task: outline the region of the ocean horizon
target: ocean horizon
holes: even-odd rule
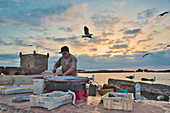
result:
[[[138,66],[134,67],[130,67],[116,68],[110,68],[96,69],[78,69],[81,70],[92,71],[105,70],[133,70],[142,69],[155,70],[170,70],[170,66]]]

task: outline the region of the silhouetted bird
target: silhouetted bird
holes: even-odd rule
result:
[[[82,38],[86,37],[84,38],[88,37],[86,38],[92,38],[93,33],[92,35],[91,33],[90,35],[89,30],[87,26],[84,26],[84,34],[86,35],[82,35]]]
[[[166,11],[158,15],[159,16],[161,17],[162,16],[168,13],[170,13]]]
[[[131,80],[135,78],[135,75],[130,75],[132,76],[126,76],[126,78],[132,79]]]
[[[30,46],[30,47],[35,45],[28,45],[26,46]]]
[[[170,45],[167,45],[163,50],[163,51],[168,47],[170,47]]]
[[[153,53],[145,53],[147,54],[143,55],[142,59],[147,55],[153,55]]]
[[[140,80],[145,81],[149,81],[153,82],[156,81],[156,77],[152,78],[154,79],[143,78]]]
[[[156,77],[152,78],[154,79],[150,79],[150,81],[155,82],[156,81]]]

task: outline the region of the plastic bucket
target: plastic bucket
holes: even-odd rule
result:
[[[44,79],[33,79],[34,87],[34,92],[32,93],[37,94],[43,94],[44,88]]]

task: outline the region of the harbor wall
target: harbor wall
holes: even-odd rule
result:
[[[36,77],[42,77],[42,75],[28,75],[30,76],[26,75],[28,76],[20,75],[7,75],[3,76],[0,76],[0,86],[7,85],[33,85],[33,78]]]

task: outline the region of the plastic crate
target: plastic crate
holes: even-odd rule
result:
[[[88,96],[87,90],[86,90],[79,92],[75,92],[76,98],[76,100],[79,100],[83,98]]]
[[[124,93],[110,92],[102,96],[103,104],[104,108],[109,109],[113,109],[127,111],[132,111],[133,107],[134,97],[133,98],[133,93],[127,93],[129,94]]]
[[[86,90],[86,82],[82,82],[78,81],[74,82],[76,81],[66,81],[62,82],[50,81],[45,81],[45,89],[44,87],[45,90],[58,91],[66,91],[70,90],[74,92],[80,92]]]
[[[35,106],[47,108],[49,110],[53,109],[62,105],[72,102],[72,95],[66,95],[67,92],[57,91],[53,91],[55,92],[43,94],[37,95],[31,95],[29,96],[30,100],[30,106]]]

